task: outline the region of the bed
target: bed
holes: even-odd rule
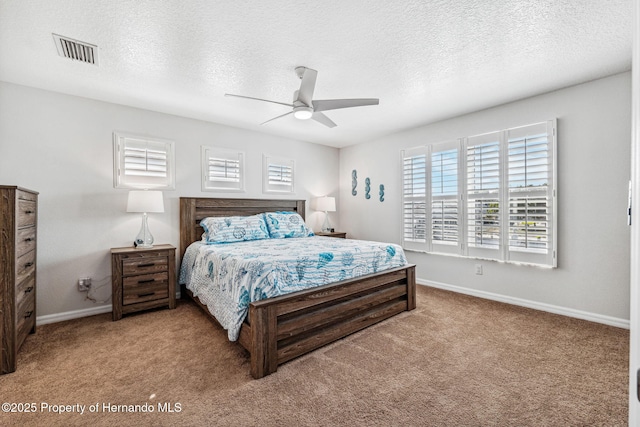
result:
[[[251,302],[248,308],[248,313],[239,330],[237,341],[250,353],[250,373],[255,378],[260,378],[277,371],[279,365],[402,312],[415,309],[415,265],[406,265],[287,294]],[[266,212],[288,211],[298,213],[304,220],[305,212],[305,200],[205,198],[181,197],[180,202],[180,261],[184,258],[187,249],[192,243],[200,241],[204,230],[199,224],[202,219],[208,217],[250,216]],[[182,294],[192,298],[203,311],[214,319],[206,305],[182,284]]]

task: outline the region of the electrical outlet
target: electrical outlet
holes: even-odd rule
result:
[[[482,275],[483,273],[483,268],[482,264],[475,264],[475,274],[478,275]]]
[[[80,278],[78,281],[78,291],[80,292],[84,292],[89,291],[89,290],[91,286],[91,278],[89,277],[83,277],[85,278]]]

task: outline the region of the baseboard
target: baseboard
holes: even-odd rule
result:
[[[630,321],[628,320],[592,313],[554,305],[543,303],[512,297],[502,295],[484,291],[471,289],[449,284],[431,281],[417,278],[416,283],[420,285],[432,287],[477,297],[515,305],[552,313],[580,319],[626,329],[630,329]]]
[[[36,317],[36,326],[54,323],[85,317],[112,312],[112,305],[105,305],[87,309],[77,310],[49,315],[45,315]]]
[[[78,310],[36,317],[36,326],[54,323],[85,317],[112,312],[112,304],[100,306],[87,309]],[[176,293],[176,298],[178,301],[181,297],[179,287]]]

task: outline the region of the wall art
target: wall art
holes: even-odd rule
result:
[[[357,183],[357,171],[354,169],[352,172],[352,195],[355,196],[357,195],[357,189],[356,191]]]
[[[365,180],[365,197],[366,199],[370,199],[370,178],[367,177]]]

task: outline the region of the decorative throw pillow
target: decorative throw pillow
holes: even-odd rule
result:
[[[313,236],[314,234],[312,230],[306,226],[305,222],[299,214],[295,212],[269,212],[264,214],[264,216],[270,238],[274,238],[278,239],[282,238],[305,237]]]
[[[204,230],[203,238],[208,243],[227,243],[253,240],[266,239],[270,237],[264,220],[262,215],[254,215],[252,216],[211,217],[204,218],[200,223]]]

